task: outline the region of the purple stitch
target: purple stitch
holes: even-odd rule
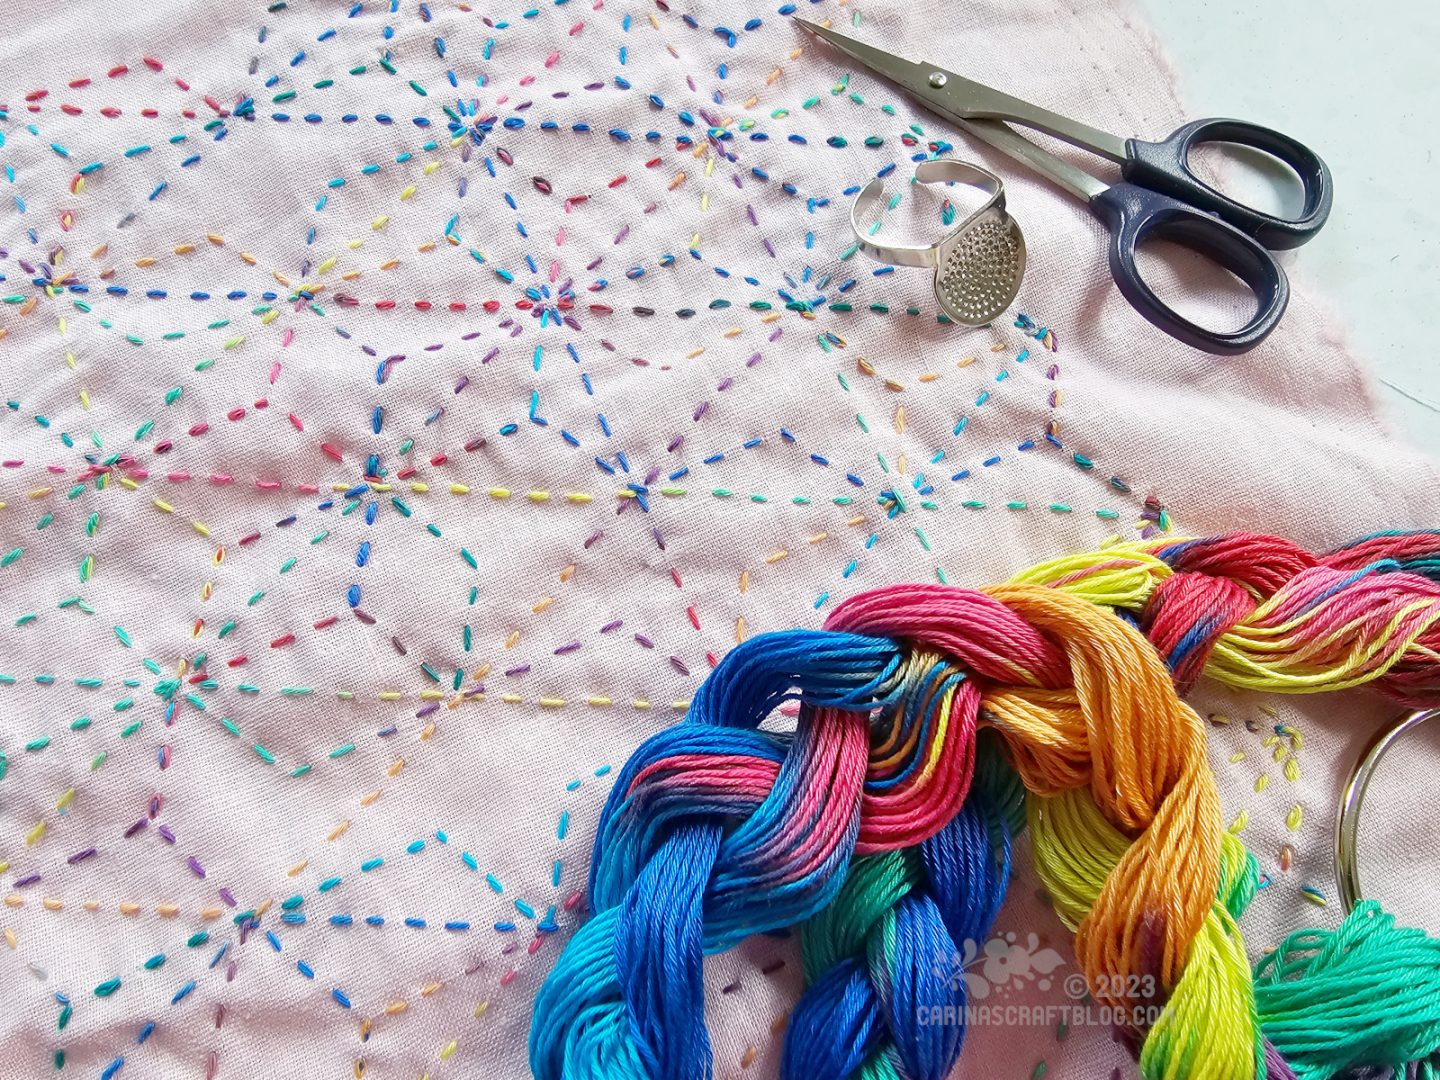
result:
[[[33,873],[19,879],[14,882],[14,887],[18,888],[22,888],[40,881],[42,876],[38,873]]]
[[[440,706],[438,702],[432,702],[419,709],[415,714],[416,719],[424,718],[432,714],[438,710]]]
[[[571,653],[581,648],[581,643],[577,640],[557,648],[554,651],[554,655],[563,655]]]
[[[351,611],[361,622],[367,625],[375,625],[376,619],[359,608],[355,608]]]
[[[176,838],[172,830],[166,825],[159,825],[158,831],[162,838],[168,843],[173,844],[176,842]]]
[[[604,535],[602,530],[596,530],[583,542],[583,547],[588,550],[592,545],[600,540]]]
[[[751,224],[758,227],[758,219],[754,210],[753,205],[747,204],[747,214]]]
[[[658,528],[652,528],[652,535],[660,550],[664,551],[666,546],[662,535]]]
[[[672,655],[669,660],[672,666],[681,674],[685,676],[690,676],[690,671],[686,665],[677,657]]]
[[[676,435],[670,442],[667,447],[667,452],[673,453],[681,446],[683,445],[684,439],[684,435]]]
[[[776,257],[776,252],[772,242],[768,237],[762,239],[762,245],[772,258]]]
[[[717,392],[723,392],[727,390],[732,386],[734,381],[733,377],[725,377],[717,386]]]
[[[397,635],[392,635],[391,643],[395,650],[402,656],[408,655],[408,651]]]
[[[652,467],[647,473],[643,484],[647,487],[654,484],[658,480],[660,473],[658,468]]]
[[[398,727],[394,725],[391,725],[377,732],[377,737],[383,738],[387,738],[398,733]]]
[[[643,647],[647,649],[651,649],[654,648],[654,641],[643,635],[638,633],[634,635],[634,640]]]
[[[187,858],[187,864],[193,873],[202,880],[206,878],[206,871],[199,861],[192,855]]]
[[[75,865],[84,860],[94,856],[98,853],[98,849],[92,847],[73,854],[67,858],[68,865]]]
[[[127,839],[132,837],[144,829],[148,827],[148,819],[143,818],[138,820],[125,831],[123,835]]]
[[[219,896],[226,905],[233,908],[237,906],[237,902],[230,889],[223,885],[218,891]]]
[[[531,665],[527,663],[509,669],[504,672],[504,676],[511,677],[527,674],[531,669]]]
[[[767,340],[772,343],[780,338],[782,331],[778,326],[770,335]],[[758,360],[758,353],[757,358]]]
[[[692,418],[693,422],[698,422],[706,413],[709,409],[709,405],[708,401],[703,401],[695,408]]]
[[[616,619],[600,628],[598,632],[602,634],[609,633],[619,628],[623,625],[623,620]]]

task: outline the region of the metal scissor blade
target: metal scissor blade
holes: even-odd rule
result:
[[[795,22],[883,77],[897,84],[930,109],[953,120],[979,119],[1008,120],[1045,133],[1119,163],[1127,159],[1126,140],[1070,119],[926,62],[913,62],[802,18],[793,18]]]

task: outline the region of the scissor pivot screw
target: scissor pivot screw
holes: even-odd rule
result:
[[[939,88],[944,86],[948,80],[946,74],[942,72],[937,71],[930,74],[928,80],[930,87]]]

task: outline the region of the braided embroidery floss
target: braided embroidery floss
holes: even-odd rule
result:
[[[1409,705],[1440,701],[1440,532],[1380,533],[1319,557],[1281,538],[1247,534],[1122,544],[1041,564],[987,590],[903,584],[856,595],[835,608],[822,630],[757,635],[731,651],[699,689],[686,721],[645,741],[621,773],[599,824],[590,883],[592,917],[567,947],[537,997],[529,1051],[536,1080],[624,1077],[687,1080],[712,1074],[700,959],[751,934],[800,923],[807,990],[791,1016],[781,1065],[784,1077],[945,1078],[959,1059],[964,1026],[922,1024],[921,1011],[939,1006],[964,1016],[965,993],[933,961],[987,935],[1004,895],[1012,833],[1028,823],[1037,871],[1063,921],[1076,932],[1076,954],[1096,1001],[1111,1009],[1144,1077],[1318,1079],[1356,1068],[1420,1070],[1440,1048],[1440,941],[1397,927],[1373,902],[1360,905],[1337,932],[1299,931],[1252,972],[1237,923],[1257,889],[1257,860],[1223,826],[1201,718],[1177,696],[1203,674],[1238,688],[1304,694],[1367,684]],[[801,702],[794,731],[775,731],[765,718],[787,697]]]

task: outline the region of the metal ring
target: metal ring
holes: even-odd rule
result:
[[[1005,207],[1003,183],[998,176],[980,166],[954,159],[941,158],[928,160],[919,164],[914,173],[915,180],[921,183],[957,182],[978,188],[987,195],[986,202],[934,243],[922,245],[876,243],[861,229],[860,220],[879,199],[884,189],[884,179],[872,179],[856,196],[851,209],[851,226],[855,241],[861,251],[880,262],[895,265],[932,268],[938,266],[940,249],[948,240],[968,227],[992,208],[1003,211]]]
[[[1357,868],[1357,839],[1362,805],[1374,773],[1387,750],[1407,732],[1429,719],[1440,717],[1440,708],[1412,712],[1377,734],[1358,760],[1347,784],[1338,808],[1335,837],[1335,859],[1340,897],[1346,914],[1350,913],[1362,895]]]

